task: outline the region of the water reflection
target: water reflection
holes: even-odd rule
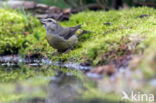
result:
[[[83,90],[84,90],[82,81],[80,79],[73,75],[68,73],[58,72],[58,74],[52,78],[52,79],[49,84],[48,89],[48,97],[46,101],[46,103],[75,103],[75,101],[79,98],[81,93],[79,93]]]
[[[1,62],[1,58],[0,61],[0,92],[0,103],[2,98],[3,99],[2,103],[7,103],[6,101],[10,100],[11,102],[16,103],[116,103],[116,101],[112,100],[109,98],[105,98],[106,95],[104,94],[104,90],[100,88],[106,87],[107,88],[103,88],[107,90],[112,84],[106,86],[103,82],[100,82],[102,86],[102,87],[99,86],[99,80],[95,79],[88,78],[85,74],[87,71],[91,69],[91,67],[88,67],[82,66],[77,63],[68,63],[64,64],[56,63],[55,64],[46,59],[45,60],[37,61],[23,60],[23,62],[15,62],[19,60],[14,58],[14,62],[9,61],[13,58],[10,59],[6,58],[2,58],[6,62]],[[10,65],[10,64],[14,64],[15,65]],[[103,90],[102,94],[101,90]],[[28,61],[30,62],[25,62]]]

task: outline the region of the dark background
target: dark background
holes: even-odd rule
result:
[[[140,6],[149,6],[156,7],[156,0],[32,0],[30,1],[34,1],[36,2],[45,4],[50,5],[54,5],[61,8],[70,8],[68,7],[75,8],[93,6],[99,7],[105,9],[119,9],[125,7]]]

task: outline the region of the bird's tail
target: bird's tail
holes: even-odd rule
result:
[[[77,29],[77,30],[81,28],[81,25],[77,25],[77,26],[71,28]]]
[[[70,27],[70,30],[75,34],[76,32],[76,35],[79,30],[80,30],[81,26],[82,25],[76,25],[78,26]]]
[[[81,27],[81,25],[77,25],[77,26],[71,28],[74,28],[78,37],[84,34],[91,33],[93,33],[91,31],[80,29]]]

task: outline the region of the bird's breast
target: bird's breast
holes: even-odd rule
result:
[[[50,45],[54,48],[59,50],[63,50],[68,48],[69,46],[70,45],[66,42],[67,41],[63,39],[63,38],[53,34],[48,34],[47,32],[47,40]]]

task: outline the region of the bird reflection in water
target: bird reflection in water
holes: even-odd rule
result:
[[[85,89],[83,87],[82,81],[75,76],[72,75],[68,73],[59,72],[56,76],[52,77],[52,79],[49,84],[48,89],[48,97],[46,101],[46,103],[75,103],[78,99],[80,96],[80,92]]]

